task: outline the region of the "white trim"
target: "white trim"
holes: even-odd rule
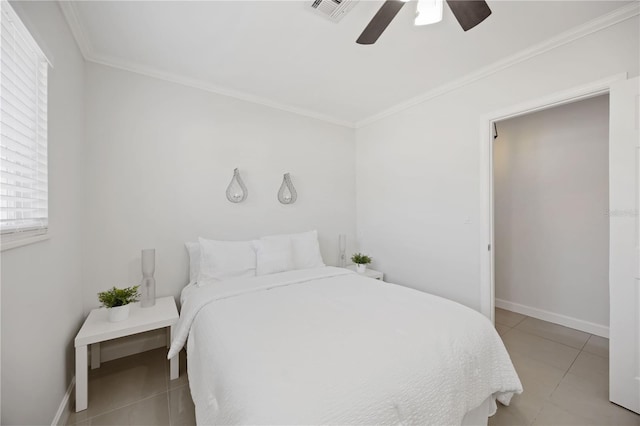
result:
[[[35,43],[34,47],[40,55],[42,55],[46,60],[51,68],[54,68],[54,57],[47,44],[46,39],[42,37],[37,29],[37,26],[30,21],[28,14],[22,13],[20,2],[16,2],[10,3],[6,0],[0,0],[4,4],[10,9],[12,14],[14,14],[18,17],[18,21],[14,23],[32,37]],[[6,6],[1,6],[0,9],[1,9]],[[18,12],[19,9],[21,13]]]
[[[126,62],[115,58],[99,55],[95,55],[86,59],[91,62],[165,81],[233,98],[303,116],[333,124],[349,128],[355,128],[354,123],[313,111],[281,103],[247,93],[210,84],[200,80],[191,79],[140,65]]]
[[[70,415],[71,410],[70,403],[71,399],[71,395],[75,386],[75,375],[71,380],[69,385],[65,393],[51,424],[53,426],[61,426],[66,425],[68,419]]]
[[[109,56],[97,54],[93,48],[88,33],[82,24],[78,10],[74,1],[59,1],[58,3],[85,60],[99,64],[174,83],[257,104],[284,111],[349,128],[355,128],[354,123],[317,112],[285,104],[244,92],[211,84],[201,80],[187,78],[178,75]]]
[[[558,106],[606,93],[607,94],[612,83],[627,79],[628,73],[624,72],[609,76],[599,80],[558,92],[539,98],[504,108],[485,115],[483,118],[490,121],[497,121],[504,120]]]
[[[494,117],[488,117],[480,119],[480,174],[479,178],[480,186],[480,244],[479,248],[480,254],[480,312],[495,323],[495,311],[494,306],[495,290],[493,274],[494,266],[494,246],[493,224],[494,220],[493,212],[493,130],[491,126]]]
[[[496,307],[550,322],[605,338],[609,338],[609,327],[572,317],[556,313],[533,307],[520,304],[500,299],[495,300]]]
[[[554,37],[480,69],[463,77],[440,86],[432,90],[355,123],[355,128],[362,128],[384,118],[460,88],[496,73],[502,70],[561,46],[609,27],[640,14],[640,2],[636,1],[574,28],[564,32]]]
[[[63,1],[59,0],[57,3],[61,10],[76,42],[81,52],[85,59],[86,59],[95,55],[86,30],[79,19],[79,14],[73,1]]]
[[[59,1],[58,3],[85,60],[112,67],[207,91],[218,94],[235,98],[350,128],[361,128],[381,119],[457,89],[548,51],[609,27],[640,14],[640,2],[634,2],[560,34],[552,38],[478,70],[461,78],[440,86],[432,90],[358,121],[352,122],[335,117],[266,99],[244,92],[209,84],[203,81],[187,78],[114,58],[96,54],[79,17],[79,13],[74,1]]]
[[[494,317],[495,284],[493,273],[494,269],[493,194],[493,144],[492,123],[498,121],[581,100],[609,92],[610,87],[613,83],[627,78],[627,73],[621,73],[597,81],[534,100],[511,106],[482,116],[480,120],[480,224],[480,272],[481,312],[493,321]],[[491,244],[491,251],[487,251],[487,244]]]
[[[28,245],[47,240],[50,238],[49,233],[42,234],[33,236],[26,236],[22,238],[18,238],[7,240],[3,240],[0,244],[0,251],[4,252],[4,251]]]

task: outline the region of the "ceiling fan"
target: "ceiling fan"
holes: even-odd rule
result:
[[[371,20],[356,42],[363,45],[374,44],[387,27],[402,8],[409,0],[386,0],[385,2]],[[446,0],[452,12],[465,32],[482,22],[491,14],[491,10],[485,1],[481,0]],[[424,25],[438,22],[442,19],[443,5],[443,0],[418,0],[415,25]]]

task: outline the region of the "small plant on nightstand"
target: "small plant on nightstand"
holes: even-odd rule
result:
[[[135,286],[119,289],[114,286],[113,288],[103,292],[98,293],[98,300],[102,303],[100,304],[108,309],[110,322],[116,322],[124,320],[129,316],[129,304],[132,303],[137,302],[140,296],[138,292],[139,286]]]
[[[368,256],[361,253],[356,253],[352,255],[351,259],[357,266],[357,272],[360,273],[365,273],[367,264],[370,264],[372,261],[371,257]]]

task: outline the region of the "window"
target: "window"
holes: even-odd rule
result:
[[[7,1],[3,0],[0,2],[1,26],[0,55],[0,135],[0,229],[3,249],[16,242],[46,234],[48,226],[48,176],[47,153],[47,80],[48,62],[45,56]]]

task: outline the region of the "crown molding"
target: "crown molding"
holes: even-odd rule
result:
[[[75,2],[58,0],[59,5],[75,39],[83,56],[86,61],[95,63],[174,83],[249,102],[341,126],[354,129],[354,123],[314,111],[292,106],[244,92],[211,84],[201,80],[188,78],[112,57],[97,54],[93,48],[87,32],[82,23]]]
[[[96,54],[80,18],[75,2],[58,0],[59,5],[85,60],[91,62],[143,75],[166,81],[257,104],[311,118],[349,128],[361,128],[387,117],[455,90],[487,77],[507,68],[556,48],[617,24],[640,14],[640,2],[636,1],[562,33],[554,37],[480,69],[474,72],[405,101],[359,121],[353,122],[313,111],[285,104],[244,92],[211,84],[201,80],[192,79],[111,57]]]
[[[313,111],[281,103],[244,92],[215,85],[196,79],[190,79],[185,77],[132,63],[128,63],[111,57],[99,55],[95,55],[89,58],[85,58],[87,61],[165,81],[221,95],[283,111],[349,128],[355,128],[354,123]]]
[[[87,32],[80,20],[79,14],[73,1],[66,1],[58,0],[58,4],[77,44],[83,56],[86,60],[94,55],[94,51],[89,39]]]
[[[387,117],[455,90],[487,77],[502,70],[561,46],[617,24],[640,14],[640,2],[634,2],[573,28],[545,41],[480,69],[472,73],[438,87],[355,123],[355,128],[361,128]]]

